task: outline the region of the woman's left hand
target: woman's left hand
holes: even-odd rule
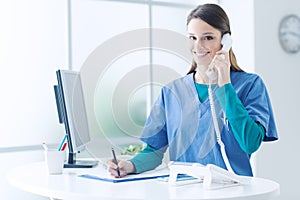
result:
[[[229,52],[223,51],[225,50],[221,50],[217,52],[216,53],[216,59],[214,60],[213,67],[217,70],[218,74],[218,83],[219,87],[220,87],[226,84],[231,82],[230,77],[230,65],[231,67],[229,56]]]

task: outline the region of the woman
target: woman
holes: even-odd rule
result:
[[[196,162],[203,164],[214,164],[223,168],[227,168],[222,155],[216,134],[216,125],[220,131],[221,139],[225,146],[226,154],[232,169],[236,174],[249,176],[253,176],[250,161],[251,154],[257,150],[263,141],[272,141],[278,139],[273,113],[266,87],[259,76],[244,72],[238,65],[232,49],[228,52],[222,49],[221,41],[224,34],[231,33],[229,20],[225,12],[220,6],[213,4],[203,4],[192,10],[187,19],[187,27],[190,43],[190,51],[193,57],[192,66],[187,75],[172,82],[162,88],[161,93],[154,105],[143,129],[141,140],[147,144],[146,148],[139,154],[129,161],[118,161],[118,166],[111,161],[108,162],[111,175],[117,177],[122,177],[130,173],[140,173],[154,168],[161,164],[164,153],[169,147],[169,156],[171,161]],[[213,90],[212,98],[217,119],[216,124],[213,123],[211,107],[208,95],[208,87],[211,83]],[[215,74],[215,78],[209,77],[208,72]],[[119,170],[121,176],[118,176],[117,169]]]

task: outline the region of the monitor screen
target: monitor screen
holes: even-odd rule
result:
[[[79,72],[74,71],[70,70],[59,70],[56,72],[58,84],[54,86],[54,87],[59,118],[59,122],[64,124],[67,138],[69,153],[68,163],[67,164],[76,166],[64,166],[69,167],[85,167],[83,166],[79,166],[79,161],[76,161],[76,153],[81,151],[85,149],[86,144],[91,141],[90,137],[89,128],[84,98],[83,92],[82,85]]]

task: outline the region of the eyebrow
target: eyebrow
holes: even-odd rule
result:
[[[216,33],[210,32],[206,32],[201,35],[209,35],[214,34]],[[191,35],[195,35],[195,33],[187,33]]]

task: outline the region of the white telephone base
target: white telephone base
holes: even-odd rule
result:
[[[203,187],[206,189],[215,189],[233,186],[237,186],[243,184],[250,184],[252,178],[237,175],[224,169],[212,164],[207,164],[209,165],[204,166],[198,163],[170,162],[169,167],[170,169],[169,184],[173,186],[182,185],[184,184],[182,180],[180,183],[176,181],[179,174],[185,174],[196,178],[199,180],[203,181]]]

